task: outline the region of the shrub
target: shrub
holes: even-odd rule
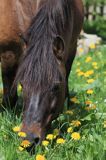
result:
[[[106,40],[106,20],[102,18],[98,18],[94,21],[90,21],[86,20],[84,24],[84,31],[87,33],[92,34],[96,34],[101,37],[105,42]]]

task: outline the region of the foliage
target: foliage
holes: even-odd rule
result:
[[[103,0],[83,0],[84,4],[86,5],[99,4],[103,3],[104,5],[106,2]]]
[[[106,19],[105,19],[98,17],[96,20],[92,21],[88,21],[86,20],[84,24],[84,31],[87,33],[92,34],[96,34],[101,37],[105,42],[106,40]]]

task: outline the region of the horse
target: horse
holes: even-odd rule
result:
[[[25,42],[24,41],[25,49],[23,55],[19,61],[18,66],[18,70],[16,66],[15,76],[12,80],[14,79],[13,90],[15,90],[18,83],[22,84],[23,92],[23,100],[24,110],[23,115],[22,126],[21,130],[27,134],[26,139],[30,141],[33,147],[37,145],[44,139],[48,129],[50,128],[52,120],[56,119],[63,109],[65,100],[68,94],[68,79],[70,72],[72,64],[76,54],[77,44],[77,40],[79,35],[82,28],[84,16],[83,4],[81,0],[36,0],[35,15],[30,22],[31,22],[26,31],[23,35]],[[16,45],[12,44],[12,47],[18,48],[19,49]],[[18,52],[17,57],[20,58],[20,52]],[[13,56],[12,59],[16,59]],[[15,72],[9,72],[13,74]],[[13,71],[15,68],[13,66]]]

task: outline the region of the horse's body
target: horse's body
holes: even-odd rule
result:
[[[39,1],[37,0],[1,0],[0,3],[0,57],[2,70],[3,88],[4,92],[3,99],[3,104],[9,105],[8,103],[10,103],[11,107],[12,105],[14,106],[16,102],[17,97],[16,92],[10,94],[11,87],[15,76],[19,61],[19,59],[23,51],[23,47],[22,42],[19,35],[23,34],[25,32],[29,25],[34,15],[35,15],[39,8]],[[6,102],[9,101],[11,102]]]
[[[19,58],[22,51],[21,43],[18,34],[25,32],[28,26],[28,30],[25,36],[27,44],[25,55],[22,60],[20,65],[16,76],[15,83],[16,85],[19,81],[23,86],[24,102],[25,111],[23,117],[23,123],[22,130],[27,133],[27,137],[30,141],[38,143],[42,139],[45,137],[45,133],[52,120],[57,117],[60,112],[62,111],[65,99],[68,92],[68,78],[71,68],[72,63],[74,59],[76,53],[77,43],[77,39],[80,33],[82,27],[84,14],[83,9],[82,0],[36,0],[34,3],[34,0],[23,0],[23,3],[26,5],[24,10],[21,9],[25,7],[19,7],[19,11],[17,11],[18,7],[21,3],[21,0],[16,0],[13,9],[12,4],[8,2],[10,0],[2,0],[4,4],[4,1],[11,6],[11,10],[9,6],[9,12],[3,19],[1,24],[6,25],[6,19],[10,13],[14,13],[13,19],[9,20],[10,29],[8,25],[2,29],[0,27],[0,43],[1,49],[6,46],[8,46],[6,51],[7,54],[1,51],[2,73],[4,69],[7,74],[7,70],[8,71],[12,79],[11,84],[13,80],[16,72],[11,72],[18,67],[18,60],[10,53],[16,51],[15,55]],[[33,2],[32,3],[33,9],[29,10],[29,1]],[[5,63],[8,59],[8,53],[12,59],[9,58],[9,62]],[[12,43],[11,42],[19,45],[8,45]],[[32,21],[33,13],[35,16]],[[30,20],[32,24],[29,26]],[[0,12],[4,13],[1,9]],[[9,46],[9,54],[8,52],[8,48]],[[13,68],[9,70],[9,72],[8,68]],[[10,48],[15,46],[15,48]],[[17,53],[16,46],[18,50]]]

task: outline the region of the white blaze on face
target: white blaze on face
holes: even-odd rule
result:
[[[35,113],[38,109],[39,104],[38,106],[39,102],[39,97],[40,97],[38,93],[38,95],[34,96],[36,95],[32,95],[29,106],[33,106],[34,107],[34,111]]]

